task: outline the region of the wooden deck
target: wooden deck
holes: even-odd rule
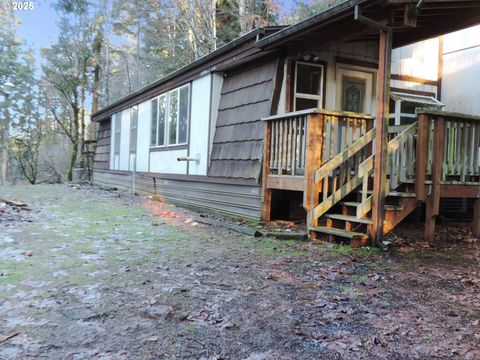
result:
[[[313,109],[265,118],[265,144],[263,174],[264,189],[262,215],[265,220],[270,220],[272,189],[303,191],[303,206],[307,212],[307,222],[312,238],[321,232],[332,237],[344,237],[361,244],[374,240],[375,233],[372,229],[378,228],[372,213],[377,194],[372,190],[378,174],[375,170],[375,146],[376,130],[373,126],[374,118],[368,115]],[[426,204],[425,239],[433,240],[436,217],[439,213],[440,198],[475,198],[474,215],[474,232],[480,236],[480,118],[469,115],[435,111],[420,111],[418,115],[418,121],[408,126],[388,141],[384,155],[386,160],[386,175],[382,186],[385,196],[382,216],[383,234],[388,233],[422,203]]]

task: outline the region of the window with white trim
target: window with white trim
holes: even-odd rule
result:
[[[323,108],[323,92],[324,70],[324,66],[320,64],[304,62],[296,62],[295,65],[294,99],[294,111],[296,111],[314,108]]]
[[[190,116],[189,112],[190,90],[190,86],[188,84],[172,90],[167,93],[161,95],[151,101],[152,110],[151,127],[151,147],[164,147],[187,144],[188,138],[188,125]]]
[[[431,96],[420,95],[395,92],[391,92],[390,97],[390,112],[389,116],[390,120],[390,125],[408,125],[417,121],[417,109],[428,109],[441,110],[444,105],[438,100]]]
[[[121,120],[122,114],[121,112],[114,114],[114,153],[115,155],[119,155],[120,151],[120,147],[121,129]]]
[[[129,145],[130,152],[135,152],[137,148],[137,135],[138,115],[138,108],[139,107],[135,106],[130,109],[130,147]]]

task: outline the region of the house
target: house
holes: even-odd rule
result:
[[[408,83],[422,80],[412,75],[391,74],[392,50],[475,25],[480,23],[480,2],[465,0],[349,0],[292,26],[257,29],[148,86],[95,113],[92,120],[100,122],[93,177],[96,183],[135,189],[181,205],[238,216],[268,220],[280,216],[305,217],[311,235],[347,238],[359,245],[371,240],[380,247],[386,246],[383,237],[421,204],[426,204],[425,238],[433,239],[436,217],[440,211],[440,198],[474,198],[474,230],[480,234],[480,175],[479,158],[480,116],[445,112],[432,83],[421,83],[423,94],[408,89]]]

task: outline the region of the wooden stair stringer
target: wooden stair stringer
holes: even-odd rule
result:
[[[419,204],[416,198],[401,198],[399,205],[403,208],[400,210],[385,210],[385,217],[384,222],[383,231],[385,235],[391,231],[398,225],[410,214],[419,206]]]

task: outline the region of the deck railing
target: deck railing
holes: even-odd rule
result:
[[[319,109],[312,109],[267,117],[263,119],[266,124],[266,147],[268,147],[268,160],[269,174],[280,176],[304,176],[308,147],[307,143],[308,133],[307,129],[314,129],[313,137],[321,143],[318,149],[322,154],[315,154],[320,157],[320,163],[324,163],[340,153],[373,127],[373,117],[368,115],[344,112],[338,112]]]
[[[276,119],[272,119],[268,125],[271,129],[270,154],[270,173],[278,175],[290,175],[295,176],[304,174],[305,162],[305,152],[306,142],[305,129],[309,114],[293,114]]]
[[[458,184],[471,185],[480,184],[480,117],[440,111],[426,110],[418,113],[418,130],[416,172],[417,196],[422,202],[427,198],[424,188],[426,183],[440,184]]]

